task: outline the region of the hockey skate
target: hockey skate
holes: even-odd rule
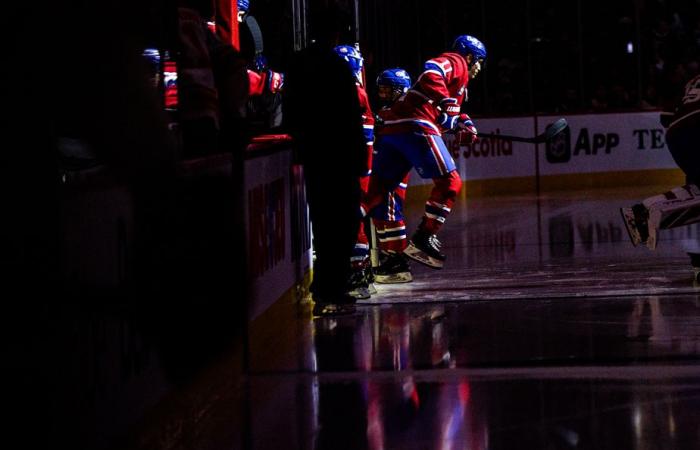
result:
[[[441,243],[434,234],[430,234],[422,230],[418,230],[414,234],[407,247],[404,251],[405,255],[429,267],[436,269],[442,269],[446,256],[440,252]]]
[[[648,213],[645,207],[641,204],[636,204],[631,207],[627,207],[619,208],[629,237],[632,243],[635,247],[643,243],[648,245],[649,236],[648,221]]]
[[[347,294],[357,299],[369,299],[371,296],[369,288],[369,284],[363,268],[361,268],[353,271],[348,282],[348,289]]]
[[[355,305],[348,303],[315,303],[313,309],[313,316],[316,317],[332,316],[349,315],[354,314],[356,311]]]
[[[403,283],[412,281],[413,279],[407,259],[405,255],[400,253],[389,253],[387,254],[382,254],[381,263],[375,270],[375,278],[377,283],[386,284]]]
[[[368,288],[368,292],[372,295],[376,294],[377,290],[374,284],[376,279],[373,268],[372,269],[371,264],[367,264],[364,270],[364,275]]]
[[[317,294],[313,294],[314,305],[312,313],[314,317],[333,316],[347,315],[355,313],[356,309],[355,306],[356,298],[347,294],[322,296]]]

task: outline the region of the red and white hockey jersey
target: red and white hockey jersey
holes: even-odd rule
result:
[[[366,148],[366,160],[367,162],[366,171],[363,175],[368,177],[371,173],[374,136],[374,130],[375,118],[370,106],[368,95],[363,87],[359,84],[357,84],[358,97],[362,113],[363,133],[364,133]]]
[[[460,106],[467,97],[467,87],[469,79],[469,71],[466,60],[458,53],[446,52],[433,59],[426,61],[423,71],[412,88],[400,99],[392,105],[390,112],[384,115],[384,125],[379,133],[386,134],[413,132],[420,132],[433,135],[441,135],[442,131],[436,120],[440,112],[437,106],[442,99],[449,98],[455,98]]]

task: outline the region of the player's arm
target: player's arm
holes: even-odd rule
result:
[[[419,77],[416,84],[419,91],[434,103],[437,104],[442,100],[449,97],[448,84],[451,80],[453,75],[453,65],[447,58],[435,58],[425,62],[423,72]]]
[[[249,95],[254,96],[263,94],[264,92],[277,93],[282,90],[284,82],[284,74],[268,70],[264,71],[261,73],[248,69],[249,89]]]
[[[368,96],[364,88],[358,86],[358,96],[362,112],[363,131],[367,145],[369,146],[373,145],[374,137],[374,131],[375,117],[371,109]]]
[[[452,130],[458,125],[461,106],[457,98],[451,97],[447,86],[454,76],[455,69],[451,61],[446,58],[434,58],[426,62],[424,66],[424,70],[417,82],[418,90],[432,102],[436,107],[439,113],[436,122],[443,128],[447,130]]]

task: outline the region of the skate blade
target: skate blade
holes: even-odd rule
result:
[[[357,299],[367,299],[371,298],[370,290],[366,287],[359,287],[347,292],[347,294]]]
[[[375,275],[375,282],[382,284],[393,284],[411,282],[413,279],[411,272],[399,272],[399,273],[388,275]]]
[[[351,304],[344,304],[322,303],[316,303],[313,308],[313,312],[312,313],[314,318],[335,316],[350,315],[355,313],[356,309],[355,305]]]
[[[619,208],[629,237],[632,243],[635,247],[639,245],[642,241],[641,236],[636,226],[635,217],[632,208]]]
[[[435,258],[431,257],[427,254],[416,247],[412,243],[404,250],[404,254],[409,257],[418,262],[432,268],[437,269],[443,269],[443,262]]]

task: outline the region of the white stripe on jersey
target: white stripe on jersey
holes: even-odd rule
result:
[[[448,167],[446,162],[444,159],[439,147],[436,143],[433,136],[426,136],[428,140],[432,150],[433,155],[435,159],[441,174],[448,174]]]
[[[418,124],[427,126],[435,131],[437,135],[441,135],[440,131],[436,125],[429,121],[421,119],[412,119],[402,119],[386,121],[384,125],[398,124],[402,123],[413,122]]]
[[[436,220],[439,222],[444,223],[446,220],[446,218],[442,216],[435,215],[427,212],[424,212],[424,215],[429,218]]]
[[[445,74],[436,70],[428,69],[423,72],[419,78],[418,81],[420,81],[420,80],[424,74],[431,73],[433,73],[440,76],[440,77],[445,78]]]
[[[386,242],[391,241],[402,240],[406,238],[406,234],[401,236],[388,237],[380,238],[381,243],[382,242]]]
[[[426,202],[426,204],[443,210],[449,213],[450,211],[451,213],[451,208],[447,207],[446,205],[437,203],[429,200],[429,201]]]
[[[434,59],[433,59],[426,61],[425,65],[432,64],[433,64],[439,67],[442,72],[442,76],[444,77],[447,73],[451,72],[452,70],[451,64],[449,60],[448,61],[440,62]]]

